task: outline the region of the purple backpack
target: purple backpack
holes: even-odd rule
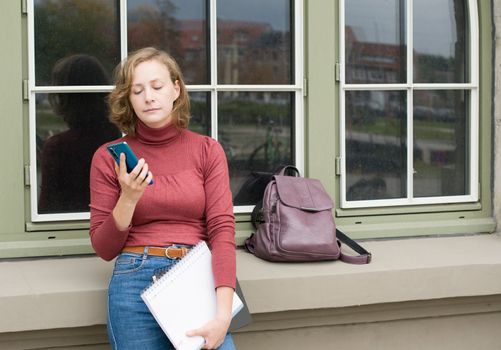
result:
[[[365,264],[371,262],[371,254],[336,228],[332,214],[333,202],[319,180],[300,177],[297,168],[290,166],[286,166],[267,184],[262,202],[257,204],[252,214],[252,221],[256,228],[256,232],[245,241],[245,246],[248,251],[263,259],[270,261],[299,262],[341,259],[346,262],[357,264]],[[341,245],[340,240],[361,255],[356,256],[344,255],[341,251]],[[292,171],[298,176],[285,176],[287,171]]]

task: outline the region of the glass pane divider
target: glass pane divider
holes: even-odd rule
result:
[[[414,136],[413,113],[413,92],[410,88],[407,92],[407,111],[406,115],[407,123],[407,138],[406,142],[407,148],[407,187],[407,192],[406,196],[409,201],[412,201],[414,197],[414,151]]]
[[[341,164],[339,197],[339,202],[340,208],[344,208],[349,205],[346,199],[346,152],[345,139],[346,135],[345,124],[345,92],[347,84],[345,84],[345,11],[344,0],[339,0],[339,29],[338,27],[339,34],[339,65],[340,69],[339,102],[339,143],[339,155],[341,159]]]
[[[304,165],[305,151],[304,124],[303,109],[304,111],[303,100],[303,90],[297,90],[294,95],[294,118],[292,127],[294,131],[294,136],[293,134],[294,142],[294,162],[296,166],[303,175],[306,175]]]
[[[470,48],[470,81],[476,86],[478,86],[479,80],[479,68],[480,64],[479,61],[479,30],[478,15],[477,0],[467,0],[467,5],[469,28],[470,28],[469,32],[470,38],[469,42]]]
[[[212,88],[218,91],[254,91],[258,92],[263,91],[295,91],[302,90],[302,86],[298,85],[219,85]]]
[[[412,85],[408,84],[342,84],[341,87],[342,90],[406,90],[412,88]]]
[[[340,92],[342,96],[344,94],[343,90],[346,86],[345,81],[345,27],[345,17],[344,0],[340,0],[339,3],[339,34],[339,56],[340,78]],[[344,114],[341,115],[344,116]]]
[[[209,0],[209,25],[210,31],[209,35],[210,57],[210,81],[211,85],[210,94],[210,115],[211,133],[211,137],[218,141],[218,111],[217,82],[218,77],[217,64],[218,60],[217,51],[217,9],[216,0]],[[189,86],[187,90],[190,90]]]
[[[34,0],[29,0],[27,3],[27,14],[28,36],[28,80],[29,92],[28,111],[29,155],[28,163],[30,167],[30,211],[31,219],[38,215],[38,189],[36,155],[37,150],[36,145],[36,102],[35,95],[33,92],[36,80],[35,71],[35,44],[34,21]],[[33,184],[37,184],[34,187]]]
[[[217,91],[213,90],[211,90],[210,97],[210,112],[211,135],[210,135],[213,139],[218,140],[218,117],[217,119],[218,113],[218,100]]]
[[[480,143],[479,136],[479,93],[478,89],[474,89],[470,91],[470,110],[469,115],[470,122],[470,147],[471,147],[469,156],[471,164],[470,167],[471,171],[470,172],[470,193],[477,201],[480,197],[479,188],[479,163],[480,165],[479,159],[480,155],[479,152],[480,148],[479,143]]]
[[[41,86],[33,87],[30,91],[37,93],[69,93],[90,92],[109,92],[113,90],[115,86],[111,85],[102,85],[100,86]]]
[[[459,90],[474,89],[478,87],[478,85],[469,83],[438,83],[434,84],[416,83],[417,84],[413,84],[413,89],[418,90]]]
[[[407,5],[405,22],[406,20],[406,42],[407,40],[406,55],[407,53],[406,66],[407,71],[406,80],[407,84],[410,86],[412,85],[414,78],[414,55],[413,57],[414,52],[413,33],[413,0],[408,0]]]
[[[406,57],[407,65],[407,70],[406,81],[409,88],[407,91],[406,117],[407,123],[407,138],[406,142],[407,150],[407,167],[406,171],[407,185],[406,197],[409,202],[412,202],[414,197],[414,148],[414,138],[413,115],[413,99],[414,63],[413,20],[413,0],[408,0],[407,3],[405,23],[406,38],[407,44],[407,59]]]
[[[450,90],[473,89],[478,88],[478,84],[466,83],[416,83],[412,84],[344,84],[340,87],[344,90],[405,90],[409,89],[420,90]]]
[[[128,55],[128,47],[127,36],[128,38],[127,31],[128,30],[127,23],[127,0],[120,0],[120,5],[119,3],[120,9],[120,34],[121,56],[121,60],[124,60]]]
[[[304,75],[304,32],[304,19],[303,0],[296,0],[293,2],[294,12],[294,46],[293,44],[294,52],[293,56],[294,58],[294,81],[295,85],[301,89],[305,88],[304,87],[304,78],[306,78]]]
[[[90,219],[90,212],[74,212],[70,213],[62,213],[46,214],[42,214],[34,213],[32,217],[32,222],[36,222],[65,221],[88,220]]]
[[[476,202],[477,200],[474,196],[470,195],[463,196],[454,196],[428,197],[410,198],[388,199],[378,199],[370,200],[352,201],[348,201],[342,209],[353,208],[360,208],[383,207],[387,207],[407,205],[422,205],[445,204],[459,203],[470,202]]]

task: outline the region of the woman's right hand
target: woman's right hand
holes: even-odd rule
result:
[[[125,158],[125,153],[120,153],[120,165],[115,165],[115,169],[121,189],[121,196],[132,204],[136,204],[139,200],[153,177],[149,170],[148,165],[143,158],[141,158],[135,168],[129,173],[127,173]]]
[[[143,194],[146,188],[153,178],[152,174],[148,168],[148,164],[141,158],[135,168],[129,173],[127,173],[125,159],[125,153],[120,155],[120,165],[115,165],[115,169],[121,189],[121,193],[117,203],[113,211],[113,215],[117,228],[121,231],[125,230],[130,225],[135,208],[137,203]]]

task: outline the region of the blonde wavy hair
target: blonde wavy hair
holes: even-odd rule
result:
[[[178,81],[180,92],[179,96],[174,102],[171,114],[172,122],[179,128],[188,128],[190,117],[190,103],[189,98],[180,68],[174,58],[164,51],[152,47],[148,47],[136,51],[132,53],[116,67],[114,75],[115,83],[115,87],[108,97],[108,102],[110,109],[110,119],[123,133],[133,136],[135,135],[137,122],[138,118],[129,99],[131,89],[134,70],[140,63],[153,60],[163,63],[169,71],[172,82]]]

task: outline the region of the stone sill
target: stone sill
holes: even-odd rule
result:
[[[326,309],[450,298],[501,295],[501,237],[495,234],[458,237],[418,238],[363,242],[364,247],[373,253],[373,262],[368,265],[350,265],[339,261],[297,264],[271,263],[259,259],[241,250],[237,251],[237,273],[250,310],[254,314],[321,309]],[[0,321],[0,333],[88,326],[106,323],[106,292],[112,264],[93,256],[80,257],[52,258],[4,261],[0,262],[0,273],[3,281],[0,293],[0,307],[3,316]]]

